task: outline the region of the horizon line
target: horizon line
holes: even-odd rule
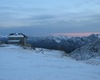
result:
[[[100,34],[100,32],[76,32],[74,33],[55,33],[51,35],[56,36],[62,36],[75,37],[81,37],[88,36],[92,34]]]

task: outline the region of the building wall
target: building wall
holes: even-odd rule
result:
[[[18,42],[9,42],[9,44],[18,44],[25,45],[26,41],[25,43],[25,38],[23,37],[9,37],[8,40],[21,40]]]

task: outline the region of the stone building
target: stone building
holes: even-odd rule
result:
[[[13,44],[24,45],[22,46],[26,45],[26,42],[27,36],[22,33],[11,33],[10,35],[9,33],[8,40],[8,44]]]

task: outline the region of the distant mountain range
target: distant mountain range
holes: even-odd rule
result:
[[[59,36],[55,36],[39,37],[29,37],[28,35],[27,42],[32,48],[42,48],[51,49],[65,51],[66,54],[64,55],[67,55],[77,60],[84,60],[88,59],[92,57],[99,56],[100,54],[100,34],[92,34],[92,35],[84,37],[75,37]],[[8,39],[8,37],[0,37],[0,41],[5,42],[3,43],[7,43]]]
[[[55,36],[41,37],[28,37],[28,38],[27,42],[33,47],[44,48],[49,49],[53,49],[65,51],[66,53],[70,53],[77,49],[78,48],[79,48],[85,45],[93,42],[100,38],[100,35],[98,34],[92,34],[92,35],[85,37],[74,37],[60,36]]]

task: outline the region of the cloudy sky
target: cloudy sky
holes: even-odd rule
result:
[[[0,34],[7,34],[13,32],[20,32],[24,33],[28,35],[39,36],[50,35],[67,34],[72,33],[70,34],[77,33],[75,34],[92,33],[96,33],[100,32],[100,0],[0,0]]]

